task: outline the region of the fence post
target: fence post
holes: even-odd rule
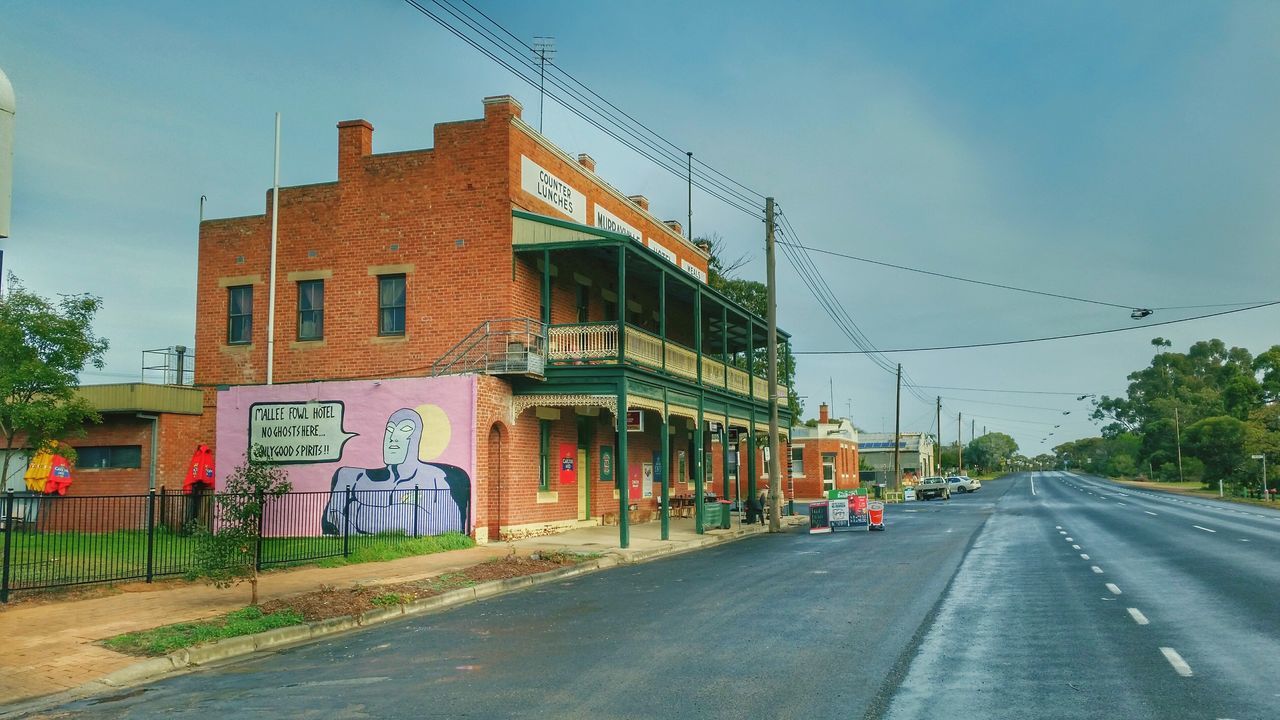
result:
[[[255,498],[259,508],[257,522],[257,528],[255,544],[255,571],[262,571],[263,534],[265,510],[264,493],[259,489],[256,493]]]
[[[414,492],[414,509],[413,532],[413,537],[416,538],[419,536],[419,519],[421,506],[420,503],[420,488],[415,485]]]
[[[345,491],[344,504],[342,516],[343,520],[343,554],[344,558],[349,557],[349,532],[350,522],[349,513],[351,509],[352,499],[352,492],[351,485],[348,484]]]
[[[3,563],[2,578],[0,578],[0,602],[7,603],[9,598],[10,564],[11,554],[11,538],[13,521],[14,493],[12,489],[7,489],[5,496],[5,519],[3,549]]]
[[[150,488],[147,499],[147,548],[146,571],[146,582],[151,583],[153,578],[154,570],[154,551],[155,529],[155,508],[156,492],[154,488]]]

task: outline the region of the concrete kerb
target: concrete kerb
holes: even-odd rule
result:
[[[703,535],[680,543],[641,551],[612,550],[597,558],[572,566],[536,574],[490,581],[391,607],[373,609],[356,616],[343,616],[275,629],[256,634],[224,639],[207,644],[178,650],[161,657],[146,659],[64,692],[0,707],[0,718],[7,718],[118,689],[156,680],[162,676],[267,650],[280,649],[403,618],[447,610],[456,606],[627,564],[637,564],[670,555],[681,554],[763,533],[765,528],[757,526],[746,526],[729,531]]]

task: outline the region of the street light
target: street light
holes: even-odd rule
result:
[[[1262,474],[1263,500],[1268,499],[1267,475],[1266,464],[1266,458],[1265,454],[1255,454],[1250,457],[1253,459],[1257,459],[1262,461]]]

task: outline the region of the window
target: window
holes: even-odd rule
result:
[[[835,488],[835,467],[836,453],[822,453],[823,475],[823,480],[824,490],[830,490]]]
[[[576,287],[577,294],[576,298],[577,316],[577,322],[584,323],[589,321],[589,286],[582,284],[577,284]]]
[[[323,338],[324,288],[324,280],[307,280],[297,282],[298,294],[298,317],[297,340],[319,340]]]
[[[618,314],[617,303],[606,299],[603,302],[603,315],[605,320],[610,321],[616,321],[618,318]]]
[[[107,446],[85,447],[76,448],[77,457],[76,468],[84,469],[141,468],[141,445],[129,445],[127,446]]]
[[[803,454],[803,447],[793,447],[791,450],[790,473],[793,476],[804,477]]]
[[[405,329],[406,287],[405,282],[405,275],[379,275],[379,289],[378,293],[379,309],[379,335],[405,335]]]
[[[540,491],[550,491],[550,468],[551,420],[539,420],[540,437],[539,486]]]
[[[251,342],[252,320],[253,289],[251,285],[228,287],[229,294],[228,311],[228,344],[247,344]]]

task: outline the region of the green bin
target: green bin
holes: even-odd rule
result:
[[[731,503],[727,500],[721,500],[713,505],[718,509],[719,516],[714,514],[718,511],[713,509],[713,517],[719,522],[711,526],[723,529],[731,529]]]

